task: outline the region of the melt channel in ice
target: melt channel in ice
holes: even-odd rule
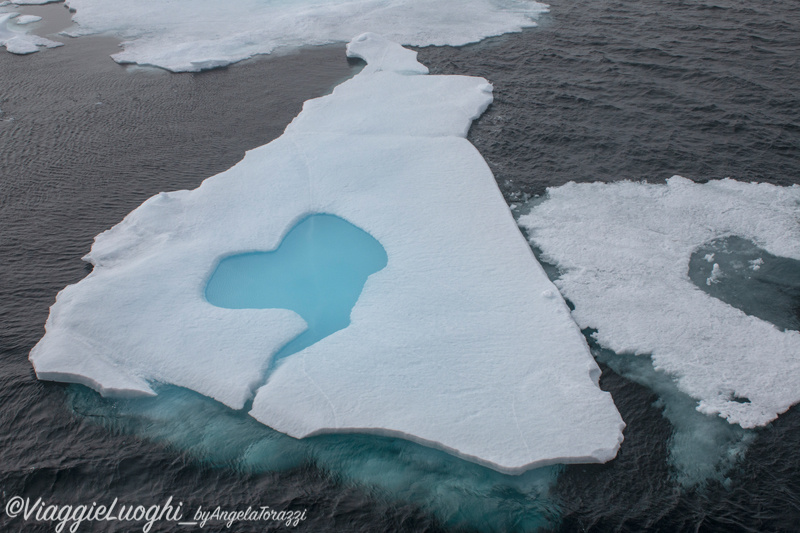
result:
[[[113,228],[97,236],[87,259],[95,266],[90,276],[60,292],[47,320],[46,333],[29,356],[40,378],[81,383],[110,396],[154,395],[150,383],[167,383],[191,389],[239,410],[253,398],[251,415],[262,423],[297,438],[324,433],[361,432],[402,437],[511,474],[553,463],[610,461],[617,453],[624,425],[608,393],[598,389],[599,369],[560,295],[531,253],[480,154],[465,138],[470,125],[492,101],[491,85],[479,77],[429,75],[414,53],[371,33],[351,41],[347,53],[368,62],[362,72],[324,97],[308,101],[280,138],[250,152],[234,168],[206,180],[197,190],[162,193],[148,200]],[[368,233],[384,248],[387,261],[372,268],[345,327],[272,365],[271,357],[307,327],[303,320],[289,309],[235,309],[213,306],[204,295],[213,272],[226,257],[275,250],[290,230],[312,214],[333,215]]]
[[[697,409],[704,414],[716,414],[747,429],[766,424],[800,400],[800,333],[746,313],[746,302],[731,305],[753,290],[745,288],[727,298],[712,296],[710,289],[729,277],[746,279],[739,271],[756,271],[765,262],[758,254],[793,265],[800,256],[800,186],[782,187],[764,183],[743,183],[728,179],[699,184],[675,175],[664,184],[626,182],[575,184],[548,189],[547,196],[518,221],[528,232],[532,243],[541,249],[543,260],[555,264],[561,272],[556,284],[575,307],[572,314],[580,327],[597,330],[593,335],[600,345],[619,354],[651,355],[654,368],[675,378],[680,389],[698,401]],[[733,270],[736,261],[722,258],[737,251],[729,248],[750,242],[740,262],[749,261]],[[694,263],[707,265],[700,284],[692,279],[698,275],[689,266]]]
[[[73,19],[79,27],[66,33],[73,36],[97,33],[112,34],[123,39],[123,51],[112,56],[117,62],[156,66],[173,71],[196,71],[227,65],[258,54],[268,54],[277,49],[348,41],[352,36],[367,31],[375,32],[401,44],[424,46],[431,45],[461,45],[534,26],[536,18],[548,9],[546,5],[529,0],[239,0],[222,5],[214,0],[67,0],[66,4],[75,11]]]

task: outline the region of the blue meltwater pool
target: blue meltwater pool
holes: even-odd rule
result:
[[[207,300],[215,306],[234,309],[271,308],[289,309],[299,314],[308,324],[308,329],[288,343],[278,352],[275,359],[292,355],[350,324],[350,313],[361,293],[368,276],[387,266],[387,255],[382,245],[368,233],[339,217],[328,214],[313,214],[304,218],[291,229],[277,248],[273,251],[241,253],[223,258],[208,281],[205,293]]]

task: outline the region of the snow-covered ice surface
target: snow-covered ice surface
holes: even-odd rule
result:
[[[40,17],[28,16],[23,15],[18,17],[18,13],[14,12],[7,13],[0,13],[0,46],[5,46],[8,52],[19,54],[28,54],[37,52],[41,46],[49,48],[57,47],[63,44],[46,38],[31,34],[23,26],[41,19]]]
[[[722,180],[699,185],[676,175],[662,185],[630,182],[575,184],[549,189],[546,197],[518,220],[547,261],[557,265],[561,272],[556,284],[575,307],[572,314],[581,328],[592,328],[598,344],[620,354],[650,354],[654,368],[676,378],[679,388],[697,400],[699,412],[718,415],[747,429],[766,424],[800,400],[800,332],[781,329],[707,294],[688,277],[691,255],[713,241],[731,236],[751,241],[771,254],[792,259],[800,259],[800,188]],[[702,280],[714,286],[725,273],[718,270]],[[713,255],[703,251],[705,263],[715,263]]]
[[[624,425],[609,395],[598,388],[599,370],[567,307],[521,236],[484,160],[465,137],[470,124],[492,101],[491,87],[484,79],[461,76],[427,76],[412,52],[370,33],[351,41],[347,52],[368,61],[363,73],[337,87],[331,95],[309,101],[281,138],[250,152],[233,168],[204,182],[197,190],[157,194],[127,216],[120,224],[98,236],[87,258],[95,268],[82,282],[63,289],[51,309],[45,335],[29,356],[40,378],[82,383],[111,396],[153,395],[153,381],[190,388],[238,410],[256,393],[251,413],[259,421],[295,437],[342,432],[363,432],[400,436],[512,474],[556,462],[605,462],[616,456]],[[351,325],[284,359],[255,392],[276,350],[304,330],[304,322],[291,311],[279,309],[221,309],[204,299],[205,284],[221,258],[238,252],[274,250],[288,230],[309,213],[330,213],[368,232],[386,249],[388,265],[369,277],[351,315]]]
[[[77,11],[72,18],[80,27],[69,34],[109,33],[124,39],[123,51],[112,56],[118,62],[152,65],[175,71],[197,71],[225,65],[259,54],[270,53],[277,49],[348,41],[353,36],[366,31],[375,32],[401,44],[416,45],[461,45],[535,25],[534,19],[547,9],[546,5],[530,0],[240,0],[223,5],[211,0],[174,0],[170,2],[155,0],[67,0],[66,4]]]

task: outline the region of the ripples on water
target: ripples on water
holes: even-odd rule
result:
[[[536,30],[499,37],[453,52],[443,49],[423,50],[420,60],[438,73],[468,73],[488,77],[495,86],[495,103],[472,130],[471,140],[486,158],[509,199],[521,193],[542,193],[545,187],[571,181],[634,179],[663,180],[676,173],[699,181],[726,177],[787,185],[799,180],[800,94],[797,89],[800,54],[800,3],[785,1],[741,2],[737,0],[697,0],[682,2],[647,0],[643,1],[552,2],[551,11]]]
[[[171,494],[191,505],[236,507],[263,502],[278,508],[309,508],[308,531],[432,531],[480,525],[498,530],[530,529],[542,513],[555,530],[770,531],[795,529],[800,512],[800,479],[795,452],[800,444],[800,413],[794,408],[755,435],[744,456],[729,472],[696,485],[680,486],[671,449],[675,435],[663,403],[653,391],[613,372],[625,362],[609,360],[602,380],[629,426],[618,458],[607,465],[568,466],[550,490],[545,510],[534,488],[546,491],[549,479],[504,480],[445,455],[391,439],[319,438],[280,466],[273,455],[237,451],[237,443],[191,438],[176,451],[176,432],[162,422],[155,404],[132,408],[122,401],[113,406],[122,417],[109,416],[109,404],[83,388],[36,381],[26,355],[41,336],[48,309],[59,289],[84,277],[89,269],[78,259],[88,251],[92,238],[158,191],[195,187],[204,178],[231,167],[247,150],[275,138],[308,98],[322,94],[359,67],[344,60],[342,47],[324,48],[285,58],[271,58],[200,75],[174,75],[146,69],[123,69],[108,58],[116,43],[103,38],[80,38],[61,48],[23,57],[0,54],[0,269],[0,490],[64,503],[103,500],[112,495],[131,502],[157,503]],[[571,180],[664,179],[675,173],[699,180],[727,177],[787,184],[800,181],[800,104],[799,100],[800,5],[791,1],[736,2],[727,0],[673,3],[648,0],[555,3],[539,28],[458,49],[421,49],[420,58],[434,73],[477,74],[494,82],[496,102],[472,129],[471,138],[490,165],[510,203]],[[415,488],[409,478],[397,477],[395,497],[390,497],[393,480],[380,479],[381,490],[351,483],[349,478],[381,477],[388,463],[414,464],[427,486]],[[492,512],[482,518],[446,508],[460,502],[411,503],[423,494],[437,501],[437,492]],[[281,439],[243,417],[226,416],[227,423],[266,442]],[[376,459],[372,475],[363,461],[351,458],[353,447]],[[219,462],[200,462],[196,456],[213,452]],[[203,424],[193,406],[186,424]],[[2,530],[20,528],[1,517]],[[176,405],[188,399],[172,390]],[[457,479],[483,478],[472,486]],[[528,521],[518,512],[530,507]],[[207,401],[209,413],[220,408]]]

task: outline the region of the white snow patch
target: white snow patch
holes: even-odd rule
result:
[[[72,19],[80,26],[69,34],[108,33],[124,38],[123,51],[112,56],[118,62],[158,66],[173,71],[196,71],[227,65],[258,54],[267,54],[279,49],[347,41],[354,35],[367,31],[379,33],[396,42],[412,45],[464,45],[491,36],[518,31],[535,25],[535,19],[548,9],[546,5],[530,0],[240,0],[223,5],[211,0],[175,0],[168,2],[157,0],[67,0],[66,5],[77,10]]]
[[[185,386],[239,409],[250,396],[275,351],[304,328],[297,314],[281,309],[238,310],[214,308],[203,298],[204,285],[220,258],[236,252],[274,249],[288,229],[309,213],[332,213],[369,232],[386,250],[389,264],[369,278],[351,314],[350,326],[283,360],[256,394],[251,414],[261,422],[295,437],[338,432],[365,432],[404,437],[508,473],[559,462],[605,462],[616,456],[624,425],[609,395],[598,388],[599,369],[560,295],[544,273],[515,224],[484,159],[464,137],[470,123],[492,102],[491,86],[482,78],[425,75],[414,54],[371,34],[354,39],[348,49],[373,65],[323,98],[308,101],[281,138],[249,152],[234,168],[207,180],[196,190],[157,194],[127,216],[120,224],[97,236],[87,259],[96,266],[88,278],[63,290],[52,307],[45,336],[30,353],[39,378],[78,381],[107,394],[153,394],[152,381]]]
[[[598,343],[618,353],[652,354],[654,367],[675,377],[681,390],[699,400],[698,411],[718,415],[747,428],[766,424],[800,400],[800,332],[781,331],[772,324],[749,315],[701,291],[688,278],[689,256],[704,243],[732,234],[751,240],[775,255],[800,259],[800,186],[780,187],[763,183],[742,183],[728,179],[699,185],[676,175],[663,185],[629,182],[580,184],[572,183],[549,190],[547,199],[519,220],[547,261],[557,265],[563,274],[556,284],[576,306],[572,314],[581,328],[595,328]]]
[[[764,263],[764,262],[763,258],[756,258],[758,259],[748,261],[749,265],[749,268],[754,271],[758,271]]]

